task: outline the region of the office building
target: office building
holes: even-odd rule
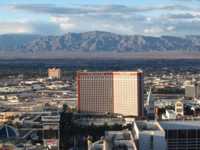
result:
[[[148,121],[145,120],[141,121],[137,121],[133,122],[133,127],[134,139],[137,146],[137,149],[142,150],[166,150],[167,148],[167,144],[165,138],[165,132],[158,122],[154,121]]]
[[[154,117],[154,111],[155,113],[154,106],[154,96],[153,98],[151,87],[150,89],[147,93],[147,97],[146,108],[147,114],[148,116],[153,115]]]
[[[51,79],[60,79],[61,77],[61,69],[59,68],[49,68],[48,71],[48,77]]]
[[[165,130],[165,136],[167,143],[167,149],[170,150],[199,150],[200,148],[200,121],[190,120],[181,121],[175,120],[173,121],[161,121],[160,123],[161,127]]]
[[[200,85],[196,83],[191,85],[186,85],[185,88],[185,97],[190,98],[199,98],[200,96]]]
[[[132,132],[124,130],[125,131],[109,131],[105,132],[105,137],[100,140],[96,142],[92,143],[90,143],[91,149],[97,150],[101,149],[103,150],[112,149],[116,149],[121,148],[135,150],[135,149],[142,150],[199,150],[200,148],[200,121],[198,120],[183,120],[163,121],[159,121],[161,122],[154,121],[138,120],[133,122],[133,127]]]
[[[41,117],[42,123],[42,131],[43,143],[45,147],[48,147],[48,149],[59,149],[60,136],[59,127],[60,116],[58,115],[55,115],[51,116],[43,116]]]
[[[189,98],[193,98],[196,97],[196,89],[195,85],[189,85],[185,86],[185,97]]]
[[[143,72],[139,71],[135,72],[128,72],[77,72],[77,81],[78,87],[77,85],[78,97],[78,110],[81,112],[106,113],[107,112],[121,114],[127,116],[132,116],[139,117],[143,116]]]

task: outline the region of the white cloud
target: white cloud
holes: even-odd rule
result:
[[[75,28],[76,26],[76,24],[68,17],[54,16],[52,16],[50,20],[52,22],[56,24],[58,24],[61,29],[61,30],[65,31],[69,31]]]
[[[149,22],[153,21],[152,20],[152,18],[150,17],[146,17],[146,21]]]
[[[168,31],[174,31],[175,29],[175,27],[173,26],[169,26],[165,29]]]
[[[168,25],[161,25],[159,26],[154,26],[148,27],[144,29],[144,34],[149,35],[159,36],[164,35],[169,35],[175,33],[176,33],[176,27],[172,25],[166,26]]]
[[[67,32],[83,32],[97,30],[112,32],[122,34],[143,34],[155,36],[164,35],[175,35],[190,34],[194,33],[193,26],[196,30],[195,34],[196,33],[200,33],[199,29],[197,29],[197,25],[199,25],[200,17],[200,12],[197,10],[192,8],[191,5],[178,5],[172,3],[171,5],[161,5],[149,6],[145,5],[136,7],[123,5],[76,5],[65,7],[59,7],[55,5],[38,4],[26,5],[8,5],[5,9],[9,10],[9,13],[14,13],[19,17],[22,15],[25,19],[22,18],[20,22],[16,19],[12,22],[10,22],[8,26],[3,24],[8,24],[2,20],[0,27],[3,27],[4,29],[0,28],[0,33],[24,33],[49,34],[63,34]],[[35,15],[34,13],[40,13],[39,15]],[[187,28],[187,33],[183,30]],[[32,18],[29,16],[33,16]]]
[[[76,14],[84,14],[103,13],[110,13],[115,14],[113,13],[119,14],[119,13],[123,14],[132,13],[154,12],[155,11],[169,11],[174,10],[172,11],[179,10],[190,10],[191,8],[187,6],[174,4],[170,5],[156,5],[146,6],[148,5],[134,7],[123,5],[82,5],[75,7],[57,7],[56,5],[42,4],[11,4],[13,5],[9,5],[6,7],[13,11],[23,11],[36,13],[51,14],[63,15]]]
[[[144,33],[150,35],[148,34],[153,35],[158,35],[164,32],[164,30],[160,27],[150,27],[152,28],[148,28],[144,29]]]
[[[18,34],[19,33],[31,33],[32,31],[31,27],[26,23],[20,22],[0,22],[0,34],[16,33]]]
[[[63,34],[63,31],[60,30],[59,26],[56,25],[52,23],[41,22],[21,21],[15,22],[0,22],[0,34],[28,34],[35,34],[50,35],[54,35]]]
[[[134,20],[133,17],[129,17],[129,18],[121,16],[100,15],[99,15],[70,15],[66,16],[55,16],[51,17],[50,22],[55,24],[59,26],[60,30],[61,30],[64,32],[77,32],[96,31],[98,30],[112,32],[122,34],[134,34],[134,25],[135,24],[131,23],[137,19]]]

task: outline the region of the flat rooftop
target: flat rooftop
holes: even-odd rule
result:
[[[118,140],[127,140],[127,141],[131,140],[131,135],[130,131],[109,131],[105,132],[105,137],[109,139]]]
[[[144,73],[140,70],[134,70],[136,71],[132,70],[128,70],[130,71],[101,71],[103,72],[99,71],[93,71],[95,72],[89,71],[79,71],[77,72],[79,76],[80,75],[122,75],[120,74],[125,75],[133,75],[142,74]]]
[[[136,148],[131,132],[127,130],[122,130],[124,131],[109,131],[105,132],[105,138],[110,141],[111,141],[113,145],[113,149],[118,149],[123,147],[127,149],[128,150],[135,150]]]
[[[159,131],[160,129],[157,124],[156,122],[150,121],[136,121],[136,124],[139,130],[142,131]]]
[[[105,123],[108,125],[113,125],[117,124],[119,125],[123,125],[125,122],[123,118],[112,118],[107,117],[103,118],[82,118],[73,120],[74,123],[77,124],[85,126],[91,126],[92,124],[97,126],[101,126],[105,125]]]
[[[162,128],[165,129],[170,129],[168,130],[172,129],[170,130],[175,129],[200,129],[200,120],[180,120],[182,121],[178,120],[174,120],[172,121],[161,121],[159,122]]]

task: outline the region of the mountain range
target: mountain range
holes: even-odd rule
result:
[[[57,36],[48,36],[25,34],[14,34],[0,35],[0,52],[11,52],[24,53],[29,52],[33,53],[52,52],[108,52],[151,52],[155,51],[162,52],[170,51],[191,52],[189,51],[200,52],[200,36],[191,35],[182,37],[168,36],[162,36],[158,37],[138,35],[121,35],[108,32],[96,31],[80,33],[68,33],[63,35]]]

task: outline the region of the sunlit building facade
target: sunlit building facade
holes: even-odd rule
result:
[[[61,69],[59,68],[49,68],[48,71],[48,77],[52,79],[60,79],[61,77]]]
[[[77,85],[78,97],[78,110],[81,112],[90,112],[103,113],[107,112],[114,113],[118,113],[127,116],[143,116],[143,72],[140,71],[136,72],[77,72],[77,81],[78,87]]]

